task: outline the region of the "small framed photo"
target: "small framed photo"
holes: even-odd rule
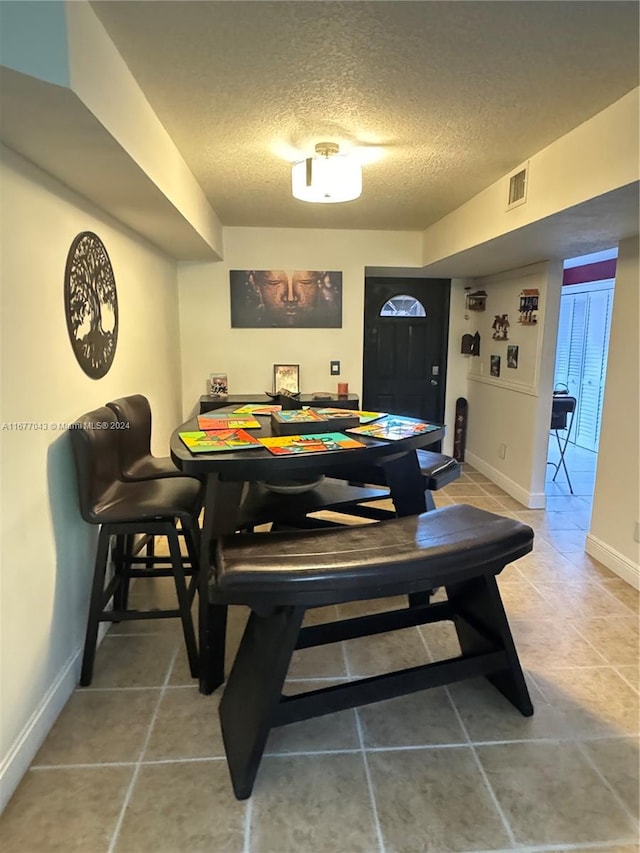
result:
[[[215,397],[228,397],[228,376],[224,373],[211,373],[209,377],[209,395]]]
[[[299,364],[274,364],[273,373],[273,388],[276,393],[281,390],[296,394],[300,392],[299,383]]]
[[[500,356],[496,355],[490,355],[490,375],[494,377],[500,377],[500,366],[501,360]]]
[[[509,345],[507,348],[507,367],[517,369],[518,367],[518,363],[519,347],[514,345]]]

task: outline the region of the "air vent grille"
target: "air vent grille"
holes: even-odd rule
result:
[[[519,168],[510,175],[508,189],[508,198],[507,209],[518,206],[525,203],[527,199],[528,169],[528,163]]]

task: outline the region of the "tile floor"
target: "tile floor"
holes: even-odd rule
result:
[[[584,485],[568,496],[554,483],[548,511],[528,511],[467,465],[461,479],[437,494],[437,503],[466,502],[525,520],[536,529],[535,551],[501,573],[500,585],[535,707],[535,716],[525,719],[483,680],[473,680],[289,726],[272,733],[252,799],[239,803],[232,796],[217,720],[218,693],[204,698],[190,679],[177,626],[168,621],[115,626],[99,649],[94,684],[74,693],[4,813],[0,826],[1,853],[107,853],[414,853],[446,851],[539,851],[582,850],[630,853],[639,849],[638,593],[585,554],[583,548],[591,504]],[[296,653],[289,677],[291,691],[442,657],[458,651],[454,631],[441,624]],[[325,609],[313,617],[334,618],[366,607],[362,604]],[[237,642],[246,614],[235,607],[230,631]],[[156,584],[152,593],[137,593],[149,601],[167,598],[167,585]]]

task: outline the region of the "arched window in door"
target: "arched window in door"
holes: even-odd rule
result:
[[[422,303],[414,297],[404,294],[400,294],[389,299],[382,307],[379,316],[384,317],[426,317],[426,312]]]

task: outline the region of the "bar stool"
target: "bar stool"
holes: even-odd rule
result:
[[[99,622],[180,617],[192,677],[198,676],[198,654],[191,612],[191,606],[197,586],[198,546],[199,539],[197,517],[200,505],[201,487],[199,481],[184,476],[136,482],[123,482],[120,477],[120,447],[123,431],[117,428],[117,417],[111,409],[103,407],[82,415],[69,428],[77,475],[80,510],[85,522],[100,526],[80,681],[81,686],[89,685],[92,679]],[[176,609],[144,611],[128,609],[128,590],[130,578],[174,577],[178,605]],[[141,534],[167,537],[170,558],[152,556],[136,557],[131,547],[134,537]],[[113,577],[106,582],[111,537],[115,537]],[[188,561],[181,555],[176,524],[179,520],[188,555]],[[186,583],[185,574],[191,575],[190,584]],[[112,600],[113,610],[106,609]]]
[[[126,481],[141,481],[160,478],[181,477],[185,476],[173,463],[170,457],[154,457],[150,450],[151,441],[152,417],[149,401],[144,395],[136,394],[107,402],[106,406],[114,412],[118,421],[122,426],[119,431],[123,433],[123,439],[119,444],[121,478]]]

